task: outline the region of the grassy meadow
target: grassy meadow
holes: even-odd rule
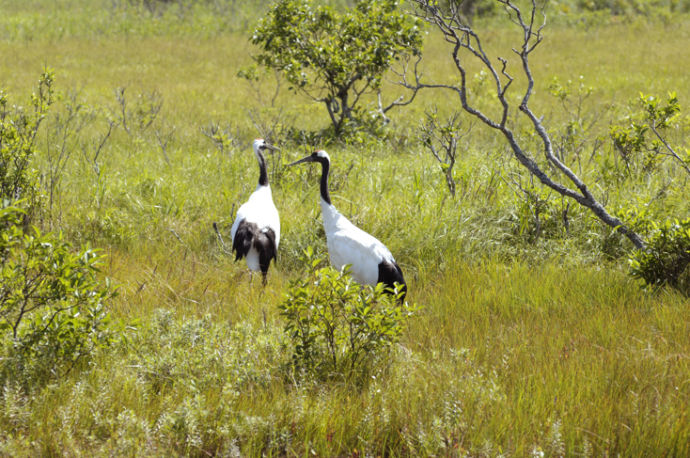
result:
[[[76,245],[100,248],[105,256],[101,272],[120,288],[108,306],[120,339],[68,374],[48,380],[7,383],[0,392],[0,455],[13,456],[261,456],[690,456],[690,300],[672,289],[646,290],[627,273],[631,245],[582,209],[534,185],[545,206],[536,229],[533,210],[518,187],[532,186],[500,137],[476,124],[460,141],[454,198],[450,196],[439,166],[417,138],[426,112],[436,106],[443,116],[460,107],[444,92],[422,92],[412,105],[392,112],[382,140],[361,135],[345,143],[323,138],[319,144],[291,140],[296,129],[312,133],[328,127],[326,110],[270,77],[252,85],[236,73],[252,62],[251,25],[261,14],[263,4],[229,7],[225,16],[210,1],[184,15],[136,13],[118,1],[0,1],[0,84],[13,104],[26,104],[44,67],[53,68],[60,99],[43,122],[36,161],[45,193],[44,209],[36,223],[44,230],[60,231]],[[688,175],[668,160],[648,174],[641,167],[626,175],[608,136],[608,127],[630,116],[640,92],[661,97],[674,90],[684,108],[690,98],[690,29],[688,19],[615,18],[605,21],[565,20],[555,11],[543,42],[530,58],[537,83],[532,105],[557,140],[573,120],[589,127],[565,150],[566,161],[587,179],[608,210],[660,220],[689,217]],[[332,159],[331,190],[334,205],[353,222],[386,244],[404,271],[409,290],[407,300],[421,307],[387,360],[364,386],[287,377],[290,344],[278,309],[292,280],[304,275],[299,256],[310,245],[320,256],[328,256],[318,202],[318,167],[285,167],[317,147],[327,149]],[[269,175],[282,226],[278,262],[270,268],[267,287],[220,249],[211,225],[215,221],[228,239],[235,212],[257,186],[258,169],[250,144],[258,136],[268,136],[283,149],[269,159]],[[455,81],[449,48],[430,28],[425,40],[423,70],[428,81]],[[476,24],[490,52],[510,58],[516,31],[505,21],[493,19]],[[476,103],[492,111],[487,85],[476,72],[472,84]],[[687,111],[669,137],[674,144],[686,148],[690,122]],[[549,92],[554,82],[568,86],[572,95],[563,103]],[[531,146],[526,120],[516,118],[514,130]],[[394,98],[401,90],[389,81],[383,95]],[[592,92],[578,102],[580,82]],[[109,122],[124,119],[109,133]],[[512,101],[519,101],[518,80]]]

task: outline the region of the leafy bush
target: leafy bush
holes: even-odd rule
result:
[[[53,91],[53,82],[54,76],[52,71],[46,69],[39,80],[37,91],[31,96],[30,109],[25,109],[19,106],[8,104],[9,100],[7,94],[0,89],[0,202],[8,201],[13,202],[21,199],[26,210],[25,218],[30,219],[39,204],[41,194],[39,188],[38,173],[31,165],[35,150],[36,137],[40,126],[54,100]]]
[[[659,98],[651,95],[639,94],[638,103],[641,110],[629,116],[622,125],[611,125],[609,132],[615,149],[621,156],[629,170],[639,156],[642,156],[643,171],[651,171],[666,157],[670,157],[674,163],[690,175],[690,151],[671,144],[668,139],[669,131],[678,130],[677,122],[681,117],[681,108],[676,92],[670,92],[665,103],[661,103]]]
[[[30,223],[41,204],[43,195],[36,170],[33,165],[39,128],[54,100],[52,71],[46,69],[39,79],[37,91],[32,95],[29,110],[15,105],[9,106],[7,95],[0,93],[0,352],[0,382],[13,378],[27,385],[70,370],[76,362],[91,354],[94,348],[109,342],[108,317],[104,303],[112,294],[109,284],[102,285],[96,276],[100,257],[91,249],[76,250],[58,234],[43,234]]]
[[[100,257],[92,250],[86,249],[76,252],[60,235],[42,234],[35,227],[25,232],[22,225],[24,211],[16,207],[2,207],[0,213],[0,345],[0,382],[14,377],[25,384],[69,371],[77,361],[90,355],[95,348],[110,342],[109,319],[104,303],[113,295],[108,284],[102,285],[96,277]]]
[[[354,7],[341,14],[327,6],[313,6],[309,0],[279,0],[260,22],[253,34],[252,43],[259,46],[261,50],[256,59],[259,64],[278,71],[285,77],[295,91],[299,91],[326,106],[336,136],[340,136],[350,123],[366,123],[366,112],[357,106],[363,95],[376,91],[380,88],[383,75],[395,61],[406,56],[419,55],[422,43],[422,36],[418,21],[404,14],[395,0],[358,0]]]
[[[678,220],[668,221],[662,224],[653,224],[652,232],[648,239],[647,249],[636,251],[633,255],[631,261],[631,272],[633,276],[643,280],[647,286],[657,286],[668,284],[690,297],[690,217],[680,222]]]
[[[376,363],[389,347],[397,341],[405,328],[405,321],[416,312],[415,307],[401,301],[402,290],[393,295],[388,294],[383,283],[373,287],[360,285],[351,278],[346,268],[341,273],[330,267],[320,268],[321,260],[313,257],[313,250],[306,249],[305,263],[310,268],[306,278],[293,281],[284,301],[279,307],[281,315],[287,320],[285,328],[294,345],[293,364],[296,369],[324,379],[342,378],[356,383],[364,381]]]

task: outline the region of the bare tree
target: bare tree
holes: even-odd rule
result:
[[[435,109],[426,113],[426,121],[422,124],[421,129],[420,138],[425,146],[439,163],[446,180],[451,196],[455,198],[456,190],[456,184],[453,169],[455,165],[457,157],[457,149],[459,139],[468,134],[471,130],[471,126],[464,132],[460,131],[461,124],[459,120],[460,112],[455,112],[444,122],[438,120],[438,111]]]
[[[506,139],[515,158],[544,185],[590,209],[601,221],[623,234],[638,248],[645,248],[645,243],[639,234],[607,211],[592,193],[586,183],[555,155],[551,137],[542,123],[542,118],[533,112],[529,105],[534,86],[534,80],[529,61],[530,55],[543,40],[542,32],[545,25],[545,15],[539,11],[535,0],[531,0],[528,14],[524,15],[520,8],[509,0],[496,0],[505,8],[514,24],[521,30],[522,37],[520,47],[511,49],[519,58],[522,75],[526,80],[526,88],[519,104],[519,111],[527,117],[542,146],[548,169],[540,166],[509,126],[511,119],[511,104],[507,95],[515,78],[508,71],[508,60],[498,56],[496,62],[489,58],[483,47],[481,38],[467,21],[456,2],[449,2],[448,8],[440,9],[436,0],[411,0],[417,7],[418,15],[440,31],[446,41],[453,46],[452,57],[461,81],[456,84],[422,84],[416,65],[414,69],[415,83],[404,79],[400,84],[416,92],[423,88],[438,88],[452,91],[457,94],[463,110],[502,134]],[[499,116],[494,119],[468,101],[467,72],[467,60],[477,60],[484,68],[495,86],[495,99],[500,105]],[[536,21],[539,14],[544,21]]]

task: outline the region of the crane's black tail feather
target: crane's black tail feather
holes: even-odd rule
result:
[[[389,289],[394,289],[396,282],[402,285],[403,293],[399,300],[403,301],[406,295],[407,291],[406,283],[405,282],[402,271],[396,262],[390,261],[382,261],[378,267],[379,272],[378,279],[378,283],[384,283]]]
[[[266,275],[271,261],[276,259],[277,252],[275,232],[271,229],[266,227],[260,229],[256,223],[251,223],[243,220],[238,226],[233,242],[232,250],[236,253],[235,261],[247,256],[250,249],[254,247],[259,255],[259,264],[263,277],[263,283],[265,284]]]
[[[235,261],[239,260],[247,255],[252,245],[252,242],[258,232],[259,232],[258,227],[255,223],[250,223],[246,221],[241,221],[234,235],[232,249],[236,254]]]

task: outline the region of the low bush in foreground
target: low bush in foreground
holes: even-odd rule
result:
[[[330,267],[319,268],[322,260],[313,258],[313,250],[307,249],[305,263],[310,268],[306,277],[293,282],[283,302],[279,307],[281,314],[286,320],[285,330],[293,341],[293,365],[297,371],[314,375],[319,379],[341,379],[362,383],[375,369],[376,365],[387,353],[392,344],[397,342],[406,326],[406,321],[415,311],[415,307],[399,300],[404,292],[398,291],[390,295],[382,283],[374,287],[360,285],[351,278],[347,268],[340,272]]]
[[[25,232],[22,226],[24,211],[15,207],[0,208],[0,226],[2,233],[0,240],[0,351],[0,385],[9,380],[25,386],[41,385],[51,377],[63,375],[81,359],[89,357],[96,348],[109,343],[111,336],[105,303],[113,294],[108,283],[103,285],[96,276],[100,258],[93,250],[87,249],[77,251],[59,235],[50,233],[44,234],[34,227]]]

